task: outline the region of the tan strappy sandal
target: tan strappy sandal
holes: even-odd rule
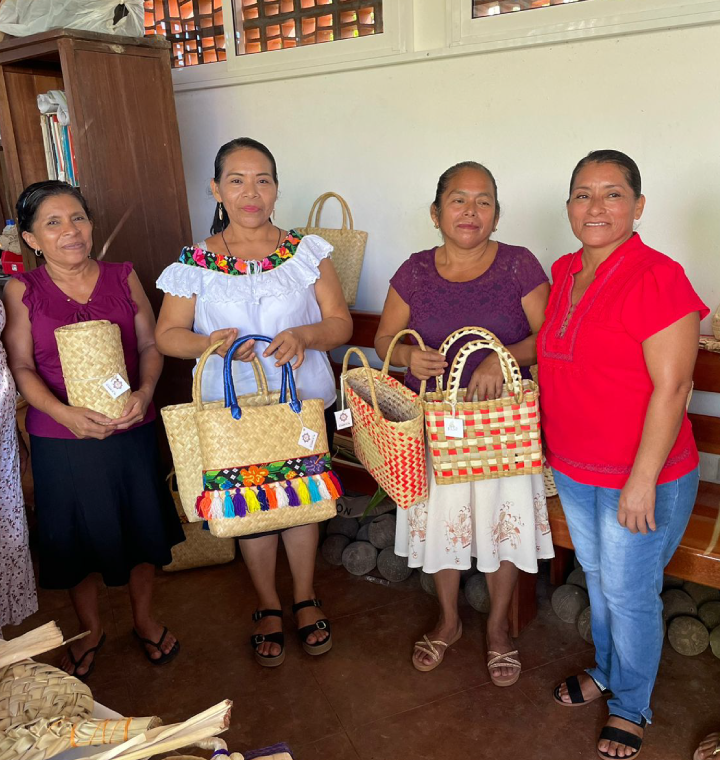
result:
[[[496,686],[503,687],[511,686],[517,682],[520,676],[522,664],[517,660],[512,657],[519,654],[518,650],[514,650],[503,654],[493,651],[488,651],[487,654],[488,659],[487,666],[490,677],[492,681]],[[500,667],[510,667],[517,671],[510,676],[502,677],[493,674],[493,670]]]
[[[423,636],[423,640],[415,642],[412,657],[412,663],[417,670],[423,672],[428,672],[434,669],[440,665],[446,652],[447,648],[457,642],[462,637],[462,625],[460,625],[457,635],[451,641],[447,642],[440,640],[429,640],[426,634]],[[417,650],[428,655],[433,659],[432,663],[426,665],[418,662],[415,653]]]

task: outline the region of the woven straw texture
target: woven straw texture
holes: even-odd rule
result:
[[[367,470],[396,504],[404,510],[428,497],[428,486],[426,464],[423,410],[420,397],[389,375],[389,359],[398,340],[406,334],[412,334],[424,350],[422,338],[415,331],[405,330],[396,335],[388,350],[386,360],[381,371],[371,368],[364,354],[357,348],[350,348],[345,355],[341,379],[344,406],[346,397],[353,419],[352,433],[356,454]],[[348,359],[354,352],[360,359],[364,367],[348,370]]]
[[[346,302],[351,306],[355,304],[356,298],[367,241],[368,233],[354,229],[353,219],[347,202],[339,195],[331,191],[320,196],[314,203],[309,215],[307,226],[297,230],[302,234],[315,234],[323,238],[333,246],[332,260],[340,281]],[[343,218],[341,229],[320,227],[320,216],[325,203],[329,198],[336,198],[341,206]]]
[[[185,541],[172,547],[172,562],[162,567],[164,571],[172,572],[223,564],[234,560],[236,552],[235,539],[219,539],[214,536],[199,522],[189,523],[184,511],[180,497],[176,487],[176,479],[172,472],[168,479],[170,490],[183,526]]]
[[[9,666],[0,671],[0,757],[4,760],[44,760],[73,747],[105,744],[122,742],[158,723],[157,718],[146,718],[115,720],[94,720],[90,718],[94,704],[91,692],[82,682],[54,667],[28,659]]]
[[[129,384],[124,358],[119,326],[106,320],[94,320],[60,327],[55,332],[64,381],[67,389],[68,401],[71,406],[87,408],[105,415],[113,420],[120,417],[131,391],[127,390],[114,400],[102,384],[118,373]]]
[[[241,420],[234,420],[229,409],[209,408],[207,404],[196,416],[203,470],[247,467],[257,463],[285,460],[327,453],[328,447],[324,416],[324,404],[320,398],[302,401],[302,411],[299,416],[286,404],[273,404],[268,406],[243,408]],[[335,500],[331,499],[297,507],[255,512],[241,517],[209,520],[210,532],[220,537],[239,536],[281,529],[328,519],[337,515]],[[319,433],[314,449],[310,450],[299,445],[298,440],[303,426]]]
[[[720,353],[720,340],[716,339],[711,336],[700,336],[699,344],[700,348],[706,350],[718,353]]]
[[[438,378],[438,391],[424,394],[425,422],[436,484],[440,485],[466,482],[542,472],[539,396],[537,384],[530,380],[523,380],[517,362],[492,333],[479,327],[468,327],[457,331],[447,338],[439,350],[444,354],[455,341],[469,335],[480,335],[482,340],[474,340],[464,346],[457,354],[451,366],[447,391],[442,390],[442,378]],[[505,381],[502,395],[499,399],[478,401],[461,401],[466,391],[458,387],[466,359],[476,350],[490,349],[498,353]],[[445,437],[445,417],[458,416],[464,423],[463,436],[459,438]]]
[[[207,349],[198,362],[193,382],[193,402],[164,407],[161,412],[173,459],[177,481],[177,488],[185,516],[191,523],[202,519],[196,512],[195,506],[198,495],[203,491],[203,469],[200,454],[200,443],[196,423],[196,413],[202,397],[201,392],[202,372],[208,359],[222,343],[218,342]],[[279,392],[268,392],[266,379],[259,362],[253,361],[253,368],[258,386],[258,393],[239,397],[238,402],[244,407],[261,406],[279,401]],[[204,409],[224,409],[224,402],[218,401],[203,404]]]
[[[558,494],[552,470],[543,459],[543,478],[546,497],[552,497]],[[538,385],[538,364],[530,366],[530,371],[533,381]]]
[[[720,305],[715,312],[712,319],[712,324],[713,334],[716,340],[720,341]]]

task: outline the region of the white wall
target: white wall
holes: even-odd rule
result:
[[[277,156],[282,188],[276,219],[285,227],[303,225],[313,198],[332,188],[349,200],[358,228],[370,231],[357,308],[380,311],[390,275],[411,252],[434,245],[438,239],[427,212],[437,178],[447,166],[471,158],[486,163],[496,175],[503,210],[497,238],[533,249],[547,270],[556,258],[577,246],[563,213],[568,181],[575,162],[591,149],[610,147],[624,150],[636,159],[642,171],[647,204],[640,231],[645,241],[681,261],[702,298],[714,310],[720,299],[720,26],[705,26],[375,68],[177,93],[176,97],[194,236],[205,237],[214,206],[207,191],[215,152],[222,142],[244,134],[264,141]],[[433,34],[427,23],[415,33],[420,40]],[[339,218],[330,212],[324,222],[334,224]]]

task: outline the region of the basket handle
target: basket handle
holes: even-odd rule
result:
[[[381,415],[375,389],[375,381],[367,358],[363,352],[357,347],[350,347],[346,352],[343,361],[341,377],[341,403],[344,410],[345,402],[344,379],[348,371],[349,358],[353,354],[357,355],[360,359],[367,376],[373,406],[376,417],[380,417]]]
[[[416,339],[419,346],[423,351],[427,350],[426,345],[420,334],[414,330],[410,329],[403,329],[396,334],[389,345],[382,368],[382,372],[385,376],[389,374],[390,359],[398,341],[406,335],[411,335]],[[419,395],[422,399],[425,394],[427,381],[422,379],[420,386]]]
[[[225,406],[231,410],[232,417],[237,420],[241,420],[242,412],[238,403],[232,372],[232,358],[237,350],[245,343],[250,340],[261,341],[272,344],[272,339],[262,335],[252,334],[254,335],[246,335],[236,339],[226,354],[224,361],[224,378]],[[302,403],[298,397],[293,373],[290,365],[287,363],[282,366],[282,377],[280,393],[280,403],[287,403],[292,410],[297,414],[301,413]],[[287,402],[287,392],[289,386],[291,401]]]
[[[489,342],[494,342],[503,345],[491,331],[479,326],[467,326],[454,331],[443,342],[438,351],[446,356],[451,346],[455,344],[460,339],[470,335],[474,336],[481,335],[480,339]],[[442,375],[437,378],[436,390],[443,393],[443,377]],[[502,366],[503,364],[504,356],[499,355]]]
[[[341,207],[343,219],[341,229],[345,230],[349,229],[353,231],[354,227],[353,218],[349,207],[346,201],[339,194],[332,192],[326,192],[316,199],[311,209],[308,219],[307,227],[312,228],[316,228],[320,227],[320,218],[325,202],[331,198],[336,198],[339,202]]]
[[[208,359],[222,345],[223,341],[218,341],[207,348],[200,357],[193,380],[192,393],[192,399],[197,409],[203,409],[202,394],[202,374]],[[252,367],[258,389],[261,394],[267,398],[269,395],[267,380],[262,366],[256,356],[252,361]]]
[[[498,353],[505,383],[512,392],[517,403],[521,403],[524,399],[524,390],[522,384],[522,375],[518,364],[514,357],[507,350],[496,338],[492,341],[472,341],[463,346],[453,360],[449,375],[448,388],[444,399],[454,407],[457,403],[457,396],[465,364],[470,355],[476,351],[490,349]]]

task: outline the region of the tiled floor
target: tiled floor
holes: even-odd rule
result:
[[[551,689],[560,679],[592,664],[592,650],[570,625],[564,624],[550,611],[548,588],[541,577],[540,615],[517,640],[525,670],[518,684],[505,690],[492,686],[484,662],[484,619],[465,604],[462,608],[464,638],[449,651],[441,668],[427,675],[413,670],[409,660],[412,642],[433,624],[436,601],[421,590],[417,578],[391,587],[372,584],[318,560],[317,591],[333,623],[334,649],[325,656],[310,659],[293,636],[293,619],[286,613],[287,659],[279,669],[261,669],[253,660],[248,641],[255,600],[244,564],[238,559],[230,565],[175,574],[159,573],[156,591],[158,613],[183,643],[179,658],[164,668],[154,668],[146,661],[131,634],[131,617],[126,589],[104,590],[101,605],[108,638],[90,683],[97,700],[127,715],[157,714],[167,722],[184,719],[227,697],[234,702],[231,729],[224,735],[231,749],[240,751],[287,741],[298,760],[442,760],[512,758],[543,760],[596,758],[595,739],[606,714],[601,701],[580,709],[564,709],[552,703]],[[643,755],[644,760],[689,760],[700,737],[720,725],[720,662],[708,651],[695,658],[680,657],[667,644],[654,699],[655,723],[648,730]],[[20,628],[3,631],[9,636],[56,618],[68,636],[77,630],[65,593],[41,592],[41,610]],[[288,608],[292,600],[287,568],[282,563],[279,572],[281,596]]]

